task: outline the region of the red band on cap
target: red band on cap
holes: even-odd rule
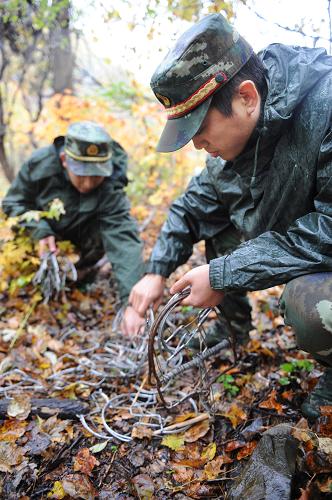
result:
[[[195,108],[205,100],[227,81],[227,77],[223,72],[224,80],[221,82],[216,82],[216,75],[220,75],[220,71],[215,75],[214,75],[208,80],[198,89],[190,96],[185,100],[167,109],[168,119],[173,119],[178,118],[185,115],[190,111]]]

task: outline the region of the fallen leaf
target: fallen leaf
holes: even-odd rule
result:
[[[193,426],[184,433],[184,438],[185,442],[191,443],[196,441],[200,438],[206,435],[210,428],[210,426],[209,419],[206,419]]]
[[[221,415],[227,418],[231,421],[233,428],[235,428],[241,423],[247,420],[247,416],[243,409],[241,407],[234,403],[232,403],[227,412],[228,413],[224,413]]]
[[[91,452],[92,453],[98,453],[100,452],[107,446],[108,442],[109,441],[105,441],[101,443],[97,443],[96,445],[90,447],[89,449]]]
[[[164,436],[161,442],[161,444],[175,451],[176,451],[183,447],[184,443],[184,435],[182,434],[169,434],[165,436]]]
[[[66,493],[63,488],[61,481],[55,481],[55,482],[52,489],[47,495],[47,497],[52,499],[61,500],[66,496]]]
[[[19,421],[15,419],[7,419],[0,428],[0,441],[14,442],[25,433],[28,423],[25,421]]]
[[[213,460],[206,464],[204,468],[204,478],[207,480],[211,480],[215,479],[219,476],[221,469],[222,465],[226,464],[227,463],[232,463],[232,459],[231,459],[226,455],[220,455]]]
[[[179,423],[195,417],[197,416],[197,413],[192,412],[181,415],[175,417],[177,418],[174,419],[174,423]]]
[[[267,399],[259,404],[259,407],[265,409],[271,409],[276,410],[279,414],[283,414],[282,405],[276,401],[276,396],[277,394],[275,389],[273,389],[269,395]]]
[[[238,461],[239,460],[243,460],[242,459],[247,457],[250,456],[256,447],[257,446],[257,442],[255,441],[251,441],[250,443],[246,443],[246,445],[238,452],[236,457]]]
[[[324,436],[331,437],[332,435],[332,406],[321,406],[320,409],[321,415],[318,420],[317,425],[317,430],[319,434]]]
[[[246,445],[245,441],[239,440],[233,440],[229,442],[228,442],[225,447],[225,451],[228,452],[234,451],[236,449],[244,447]]]
[[[321,482],[317,481],[317,485],[319,489],[322,493],[332,493],[332,478],[330,477],[323,481]]]
[[[173,465],[174,472],[173,475],[173,479],[179,483],[186,483],[192,480],[194,474],[194,470],[193,468],[179,465]]]
[[[201,456],[202,460],[205,462],[211,461],[215,457],[216,451],[216,443],[212,442],[207,447],[203,449]]]
[[[62,479],[62,485],[64,490],[66,494],[76,499],[93,500],[99,495],[96,490],[86,475],[80,474],[69,474]]]
[[[14,396],[12,400],[11,400],[7,409],[7,413],[10,417],[14,417],[19,420],[25,420],[28,416],[30,413],[31,409],[31,405],[30,398],[24,395],[16,395],[18,396]]]
[[[134,438],[138,439],[142,439],[146,438],[151,439],[153,436],[153,430],[150,428],[146,426],[142,425],[134,425],[132,429],[131,437]]]
[[[73,467],[75,472],[81,472],[88,475],[92,476],[92,471],[95,466],[99,464],[98,460],[91,454],[88,448],[81,448],[75,457],[74,463],[74,467]]]
[[[290,391],[283,391],[281,394],[281,396],[282,398],[287,400],[291,402],[293,400],[295,393],[293,390],[288,390]]]
[[[12,443],[0,442],[0,472],[12,472],[12,466],[20,464],[23,460],[24,453],[22,448],[18,447]]]
[[[132,479],[132,483],[134,484],[138,497],[141,499],[147,500],[152,498],[154,493],[154,484],[151,478],[146,474],[141,474],[136,476]]]

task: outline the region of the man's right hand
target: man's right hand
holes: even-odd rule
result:
[[[39,250],[38,248],[39,257],[42,257],[42,255],[48,252],[52,252],[57,253],[58,251],[55,241],[55,237],[52,235],[39,240]]]
[[[155,309],[158,307],[162,300],[165,283],[165,277],[155,274],[147,274],[133,287],[129,296],[129,304],[136,310],[139,315],[143,317],[150,305]]]

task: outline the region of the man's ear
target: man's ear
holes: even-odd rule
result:
[[[66,157],[66,155],[62,150],[59,155],[60,159],[60,161],[62,165],[65,169],[67,168]]]
[[[241,101],[246,108],[248,115],[252,115],[259,107],[260,101],[260,97],[258,92],[256,86],[252,80],[245,80],[239,85],[238,90],[238,96],[240,97]]]

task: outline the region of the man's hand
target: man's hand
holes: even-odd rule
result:
[[[190,305],[196,307],[203,307],[201,308],[213,307],[221,303],[224,296],[224,292],[212,289],[210,285],[209,276],[209,265],[206,264],[198,267],[188,272],[172,286],[170,290],[171,294],[177,293],[189,286],[191,287],[191,294],[180,302],[184,305]]]
[[[159,275],[155,274],[147,274],[133,287],[129,296],[129,302],[131,306],[135,309],[140,316],[144,316],[150,305],[155,309],[158,307],[162,299],[165,283],[165,278]]]
[[[38,252],[40,257],[44,254],[50,251],[51,252],[55,252],[57,255],[58,251],[55,241],[55,237],[52,235],[39,240],[39,248]]]
[[[133,336],[137,335],[140,331],[140,329],[144,327],[145,321],[144,317],[142,317],[137,313],[133,307],[127,306],[124,313],[123,319],[120,326],[122,333],[127,336]]]

